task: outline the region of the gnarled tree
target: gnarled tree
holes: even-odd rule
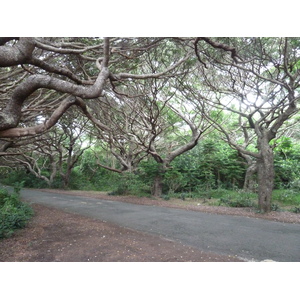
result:
[[[224,40],[203,39],[202,43],[208,43],[207,50],[201,52],[196,49],[200,64],[200,68],[210,67],[208,72],[202,72],[205,76],[199,80],[210,90],[206,95],[200,93],[198,98],[200,103],[204,101],[217,109],[226,110],[238,115],[240,119],[239,125],[246,138],[253,134],[256,138],[256,145],[257,149],[253,150],[243,146],[226,127],[206,114],[207,118],[220,130],[224,133],[229,144],[244,155],[254,158],[257,166],[258,182],[258,199],[260,211],[269,212],[271,208],[271,201],[274,182],[274,162],[272,146],[270,142],[277,137],[279,131],[287,120],[293,116],[298,110],[300,75],[299,39],[279,38],[237,38]],[[215,51],[208,50],[211,46]],[[228,51],[231,55],[227,55]]]

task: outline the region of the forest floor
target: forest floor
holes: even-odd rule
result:
[[[157,236],[124,228],[115,224],[87,217],[38,204],[32,204],[35,214],[25,229],[16,231],[12,237],[0,241],[0,261],[5,262],[122,262],[232,262],[244,261],[238,257],[215,254],[211,252],[204,252],[189,246]],[[237,215],[254,218],[262,218],[275,221],[293,223],[300,223],[300,215],[286,211],[274,212],[266,214],[260,214],[249,208],[237,208],[208,205],[209,201],[204,199],[200,200],[184,201],[177,199],[172,199],[168,201],[143,197],[125,196],[109,196],[105,193],[101,192],[69,191],[58,191],[63,193],[95,198],[127,202],[143,205],[155,205],[200,211],[210,213]],[[47,190],[47,192],[59,192],[56,190]]]

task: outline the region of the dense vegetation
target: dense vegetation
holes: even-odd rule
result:
[[[20,190],[20,186],[16,185],[13,193],[9,193],[9,191],[3,188],[0,189],[0,238],[8,237],[13,234],[16,229],[24,228],[32,216],[33,215],[33,211],[29,204],[22,202],[19,195]]]
[[[163,193],[161,197],[166,200],[173,198],[192,201],[199,201],[199,199],[212,199],[207,204],[237,207],[257,207],[257,189],[249,191],[243,189],[246,167],[245,161],[238,155],[237,151],[230,148],[226,142],[210,138],[206,138],[190,151],[176,158],[164,175],[163,182]],[[151,196],[153,180],[159,171],[159,166],[153,158],[143,160],[134,173],[128,172],[121,173],[113,172],[97,165],[95,154],[96,149],[88,149],[83,154],[72,171],[68,188],[76,190],[85,190],[104,191],[112,195],[120,195]],[[275,187],[271,210],[288,209],[296,213],[300,212],[300,147],[297,143],[293,143],[290,138],[282,138],[275,152]],[[5,168],[1,170],[4,184],[13,185],[17,182],[22,182],[25,188],[48,188],[49,186],[46,181],[33,175],[24,168],[20,167],[13,170]],[[62,177],[58,174],[53,181],[52,188],[65,188]],[[111,165],[119,166],[108,153],[102,152],[102,159]],[[43,172],[44,176],[49,177],[48,169],[44,167]]]

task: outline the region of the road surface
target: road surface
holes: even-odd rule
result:
[[[28,200],[33,203],[38,203],[106,221],[112,222],[125,227],[161,236],[165,238],[181,242],[186,245],[192,246],[204,251],[214,252],[219,254],[237,256],[249,261],[271,260],[285,262],[300,262],[300,224],[293,224],[236,216],[212,214],[164,207],[139,205],[115,201],[103,200],[85,197],[23,189],[21,193],[23,199]]]

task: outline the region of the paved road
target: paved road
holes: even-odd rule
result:
[[[236,255],[247,260],[259,261],[269,259],[276,261],[300,262],[300,224],[288,224],[265,220],[235,216],[221,215],[217,215],[192,211],[154,206],[147,206],[131,204],[114,201],[94,199],[92,198],[58,194],[23,189],[21,197],[34,203],[39,203],[107,221],[129,228],[161,236],[173,240],[180,241],[184,244],[192,246],[205,251],[211,251],[219,254],[232,255]]]

